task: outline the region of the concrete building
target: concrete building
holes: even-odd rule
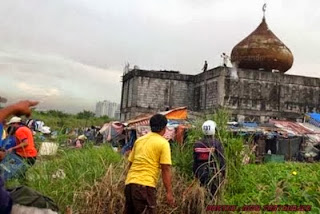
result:
[[[120,108],[120,105],[116,103],[105,100],[104,101],[98,102],[97,101],[96,108],[96,112],[95,112],[97,117],[104,116],[106,115],[107,116],[110,118],[113,118],[118,119],[119,115],[116,114],[117,110],[118,112]]]
[[[263,16],[261,24],[247,37],[234,47],[231,53],[231,61],[234,67],[217,67],[195,75],[187,75],[174,71],[150,71],[138,69],[133,69],[123,76],[121,107],[121,119],[126,120],[144,113],[162,111],[168,108],[187,106],[189,110],[201,112],[211,112],[215,109],[222,106],[230,110],[234,121],[256,121],[265,122],[272,118],[278,119],[301,120],[305,112],[320,111],[320,79],[286,74],[284,73],[290,69],[293,63],[293,53],[271,32]]]

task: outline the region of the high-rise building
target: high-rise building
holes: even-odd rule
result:
[[[97,117],[104,116],[109,116],[107,117],[118,119],[116,113],[116,111],[120,109],[120,105],[114,102],[109,102],[111,101],[103,100],[105,101],[101,101],[97,102],[96,107],[96,112],[95,112]]]

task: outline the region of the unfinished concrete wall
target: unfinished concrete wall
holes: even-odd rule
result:
[[[193,107],[194,86],[193,81],[193,76],[189,75],[183,75],[176,72],[158,71],[133,70],[123,77],[123,90],[121,114],[122,115],[121,119],[126,120],[140,114],[152,112],[164,111],[167,107],[172,108],[184,106],[191,108]]]
[[[279,73],[275,73],[251,70],[243,70],[239,69],[238,72],[239,80],[231,80],[229,76],[225,78],[225,105],[229,108],[233,110],[233,113],[238,115],[238,119],[245,120],[267,120],[271,118],[284,119],[294,119],[301,118],[304,112],[319,111],[320,97],[320,79],[289,75]]]
[[[231,79],[230,74],[230,68],[218,67],[196,75],[184,75],[177,72],[135,70],[131,71],[123,77],[123,87],[121,105],[121,119],[126,120],[144,113],[163,111],[166,107],[175,108],[173,107],[187,106],[189,110],[198,111],[210,111],[220,106],[224,106],[230,109],[235,119],[249,121],[266,121],[271,118],[284,119],[293,119],[302,118],[303,113],[315,111],[320,112],[320,79],[289,75],[260,71],[238,69],[238,75],[239,79],[235,80]]]
[[[190,82],[182,81],[178,80],[162,79],[150,77],[146,77],[140,76],[138,79],[138,93],[139,95],[137,101],[137,105],[136,107],[153,109],[160,110],[164,110],[168,107],[171,108],[183,106],[190,106],[192,105],[191,101],[193,97],[193,84]]]
[[[208,70],[207,72],[196,75],[194,81],[195,81],[194,96],[194,110],[199,111],[204,111],[208,110],[209,111],[223,105],[224,99],[224,79],[227,72],[223,67],[219,67],[214,69]]]

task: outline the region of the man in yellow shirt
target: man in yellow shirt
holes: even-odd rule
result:
[[[125,184],[125,196],[126,200],[125,209],[125,214],[138,214],[142,213],[149,214],[154,214],[156,205],[156,186],[158,181],[161,167],[162,179],[167,193],[166,195],[167,201],[172,207],[174,204],[174,199],[172,191],[171,178],[171,155],[169,142],[163,137],[166,129],[167,121],[166,117],[160,114],[155,114],[150,120],[151,132],[137,140],[129,156],[129,169]]]

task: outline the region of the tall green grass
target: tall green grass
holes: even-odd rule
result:
[[[157,213],[169,213],[198,214],[206,213],[206,206],[215,204],[256,205],[281,204],[312,205],[313,209],[311,213],[320,213],[319,192],[320,164],[290,163],[276,164],[242,165],[244,139],[233,135],[228,131],[226,126],[229,114],[226,110],[222,109],[212,114],[205,116],[194,121],[188,135],[187,142],[181,146],[172,144],[173,178],[172,185],[177,204],[174,208],[167,206],[165,196],[165,189],[160,179],[157,191]],[[62,151],[54,158],[46,159],[40,159],[35,166],[27,172],[27,185],[54,199],[63,212],[68,206],[78,213],[122,213],[124,204],[124,182],[126,175],[126,169],[127,162],[117,153],[107,146],[97,147],[90,145],[82,149],[70,149]],[[193,144],[203,136],[201,129],[202,123],[208,119],[213,119],[217,124],[216,138],[223,144],[227,170],[226,179],[219,192],[214,199],[210,198],[206,189],[199,186],[198,182],[193,179],[192,167],[193,161]],[[59,169],[63,170],[66,176],[62,179],[52,177]],[[296,175],[291,173],[297,171]]]
[[[227,127],[227,123],[229,120],[229,112],[225,109],[218,109],[214,114],[210,114],[206,115],[202,118],[199,118],[192,123],[192,128],[188,131],[188,135],[187,142],[182,146],[173,146],[173,162],[179,172],[188,177],[192,177],[193,149],[193,145],[196,141],[201,139],[203,137],[202,130],[202,124],[207,120],[212,120],[216,122],[217,126],[217,131],[215,137],[218,140],[222,143],[224,149],[224,153],[226,164],[226,174],[228,182],[227,188],[234,190],[236,190],[236,184],[241,176],[242,172],[243,164],[242,166],[243,153],[242,155],[244,139],[243,138],[232,135],[232,133],[228,131]]]
[[[58,205],[63,212],[68,207],[76,209],[83,203],[80,199],[79,195],[81,195],[89,188],[97,182],[99,182],[108,168],[110,164],[120,162],[121,156],[113,151],[109,146],[93,147],[91,144],[81,149],[71,149],[60,151],[56,157],[52,157],[48,160],[42,159],[37,160],[36,165],[29,169],[27,173],[27,180],[25,184],[30,187],[53,199]],[[54,178],[53,175],[57,174],[58,170],[64,172],[65,176],[64,178]],[[10,181],[7,186],[14,186],[18,185],[17,181]]]
[[[224,197],[225,204],[235,204],[240,206],[249,204],[254,205],[271,205],[269,204],[278,205],[311,205],[313,210],[309,213],[320,213],[320,163],[300,163],[289,162],[285,163],[271,163],[259,165],[251,164],[245,166],[241,177],[236,186],[238,191],[226,191]],[[279,213],[286,213],[284,212],[276,212]]]

